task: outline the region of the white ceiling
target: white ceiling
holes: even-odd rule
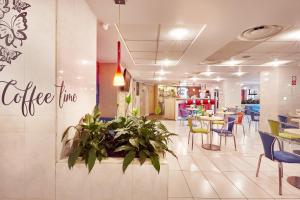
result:
[[[98,59],[102,62],[116,62],[116,44],[118,40],[123,40],[122,53],[122,62],[130,71],[136,80],[152,81],[161,67],[155,64],[156,51],[158,60],[168,57],[176,59],[181,58],[179,63],[175,66],[165,67],[164,70],[171,73],[163,75],[169,80],[176,81],[190,78],[196,76],[201,79],[214,80],[218,77],[224,78],[234,77],[233,73],[239,71],[247,72],[243,77],[248,80],[258,78],[258,72],[270,68],[270,66],[259,66],[275,59],[282,60],[293,60],[286,65],[300,66],[300,41],[296,41],[287,36],[277,36],[265,42],[255,44],[253,48],[251,43],[238,44],[248,46],[241,52],[235,52],[230,48],[225,48],[227,44],[237,41],[237,37],[246,29],[263,24],[284,26],[285,31],[291,31],[295,26],[300,28],[300,0],[294,0],[188,0],[138,0],[127,0],[126,6],[121,6],[121,28],[122,38],[114,25],[118,20],[118,7],[113,0],[86,0],[96,15],[101,23],[110,23],[110,28],[106,31],[100,27],[98,34]],[[181,51],[188,46],[190,41],[173,42],[169,41],[161,41],[157,47],[157,28],[159,24],[167,24],[173,26],[185,26],[206,25],[204,30],[186,52]],[[207,59],[218,52],[220,57],[230,55],[237,60],[245,61],[237,66],[222,66],[217,60],[216,65],[207,66]],[[210,76],[198,75],[199,72],[212,71],[217,73]],[[168,40],[167,34],[162,34],[161,38]]]

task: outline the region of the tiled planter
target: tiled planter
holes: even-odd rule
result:
[[[127,169],[125,173],[122,172],[122,159],[116,158],[109,158],[109,159],[102,161],[101,164],[97,163],[90,174],[84,164],[82,163],[75,165],[73,169],[69,170],[66,161],[58,162],[56,165],[56,200],[125,200],[168,200],[168,180],[169,168],[166,162],[161,162],[161,169],[159,174],[155,171],[150,162],[146,162],[141,167],[137,160],[132,163]]]

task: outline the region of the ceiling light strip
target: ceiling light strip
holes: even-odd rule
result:
[[[190,49],[193,44],[194,44],[197,39],[205,29],[207,25],[205,23],[201,28],[197,35],[196,36],[192,41],[186,48],[183,52],[182,56],[180,58],[176,64],[177,65],[181,62],[184,56],[188,50],[189,49]]]
[[[155,60],[155,64],[157,64],[157,59],[158,53],[159,43],[158,45],[160,36],[161,25],[159,24],[158,23],[158,28],[156,42],[156,51]]]
[[[116,29],[119,34],[119,36],[127,51],[131,59],[134,64],[135,66],[136,64],[132,56],[126,43],[122,34],[121,33],[121,32],[117,24],[114,24]]]

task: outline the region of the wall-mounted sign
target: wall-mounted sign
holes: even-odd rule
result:
[[[297,77],[296,76],[292,76],[292,81],[291,85],[294,86],[297,84]]]
[[[20,104],[21,114],[26,117],[27,115],[34,116],[36,108],[36,106],[40,106],[44,104],[49,104],[53,102],[55,98],[55,94],[48,92],[41,92],[37,90],[37,86],[31,81],[27,83],[27,85],[23,88],[21,88],[16,80],[12,80],[10,81],[0,81],[0,87],[3,87],[3,90],[1,92],[1,104],[5,106],[9,106],[13,104]],[[77,94],[68,93],[65,86],[64,81],[59,84],[54,86],[59,89],[58,96],[58,104],[60,108],[63,108],[64,104],[68,102],[77,102]]]

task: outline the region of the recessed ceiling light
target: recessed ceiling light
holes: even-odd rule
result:
[[[292,62],[288,60],[281,60],[275,59],[274,61],[268,62],[262,65],[263,66],[271,66],[276,67]]]
[[[191,80],[195,82],[195,81],[200,80],[198,77],[193,77],[189,79],[191,79]]]
[[[241,71],[233,73],[234,75],[239,76],[243,76],[243,75],[247,73],[245,72],[239,72]]]
[[[163,66],[167,66],[176,65],[177,61],[166,59],[162,60],[160,60],[156,63]]]
[[[178,40],[184,40],[188,34],[189,32],[190,31],[184,28],[176,28],[172,30],[169,33],[169,34],[173,39]]]
[[[163,77],[159,76],[161,77],[156,77],[155,80],[160,82],[161,81],[166,79],[167,78]]]
[[[207,71],[208,72],[204,72],[200,73],[200,75],[209,76],[210,76],[216,73],[217,72],[213,72]]]
[[[222,81],[223,79],[220,77],[215,78],[217,79],[213,79],[216,80],[218,82]]]
[[[165,71],[162,69],[156,72],[156,73],[160,75],[164,75],[169,73],[171,72]]]
[[[81,80],[83,78],[79,76],[75,78],[78,80]]]
[[[230,59],[232,60],[225,61],[220,64],[220,65],[225,66],[233,66],[243,63],[241,62],[245,62],[242,60],[238,60]]]
[[[59,70],[59,73],[62,74],[65,72],[63,70]]]

